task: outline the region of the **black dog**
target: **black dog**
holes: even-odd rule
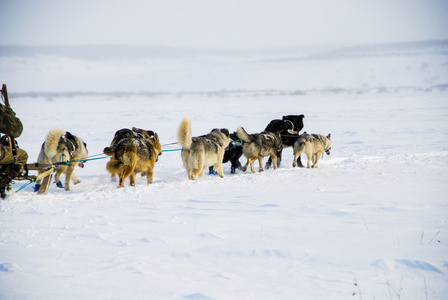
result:
[[[283,116],[282,120],[277,119],[270,122],[266,127],[265,131],[272,132],[279,132],[281,136],[282,140],[282,148],[278,151],[277,156],[277,162],[278,167],[280,166],[282,157],[282,152],[283,148],[288,147],[292,147],[299,136],[299,132],[304,128],[303,120],[305,116],[303,115],[291,115]],[[272,160],[270,156],[265,167],[267,170],[272,165]],[[297,164],[299,167],[303,167],[300,156],[299,156],[297,160]]]
[[[231,141],[227,148],[226,147],[223,159],[223,163],[231,162],[231,174],[235,174],[236,173],[236,169],[242,170],[242,166],[238,159],[243,155],[242,145],[242,141],[240,141],[235,131],[234,133],[230,134]],[[213,167],[214,166],[210,166],[209,169],[209,174],[216,174],[216,172]]]

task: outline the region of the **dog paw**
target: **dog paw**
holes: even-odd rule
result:
[[[64,186],[61,181],[58,181],[56,184],[57,187],[60,188],[64,188]]]
[[[72,183],[75,185],[78,184],[82,181],[78,179]]]
[[[38,192],[41,186],[41,184],[35,184],[34,188],[33,186],[34,192]]]

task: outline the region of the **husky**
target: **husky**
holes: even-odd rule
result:
[[[143,172],[145,172],[147,176],[147,184],[153,184],[153,175],[155,164],[158,160],[158,156],[161,155],[162,147],[159,141],[158,135],[152,131],[134,128],[131,129],[142,136],[133,137],[126,137],[121,139],[114,145],[103,149],[103,153],[111,157],[111,160],[107,163],[106,168],[112,176],[118,175],[119,179],[119,183],[118,187],[123,187],[127,178],[130,177],[130,186],[135,186],[136,174]]]
[[[177,135],[178,143],[182,146],[182,150],[181,154],[184,166],[187,171],[189,180],[195,180],[199,177],[204,177],[205,169],[210,166],[214,166],[218,174],[221,178],[225,177],[223,171],[223,159],[225,150],[230,142],[230,135],[228,129],[213,129],[209,134],[198,137],[192,137],[191,128],[191,122],[189,118],[185,117],[179,126]]]
[[[230,134],[231,141],[227,147],[226,147],[224,156],[223,161],[223,163],[226,163],[230,161],[231,165],[231,174],[236,174],[236,170],[242,170],[242,166],[239,160],[239,158],[243,155],[242,148],[242,143],[235,132],[234,132]],[[209,174],[213,174],[215,175],[217,174],[213,166],[209,166]]]
[[[283,116],[281,120],[277,119],[270,122],[267,126],[264,131],[271,132],[279,132],[281,136],[282,142],[282,146],[277,153],[277,163],[279,167],[282,159],[282,152],[284,148],[292,147],[299,136],[299,132],[303,129],[304,125],[303,120],[306,117],[302,114],[300,115],[289,115]],[[270,157],[266,164],[266,169],[269,169],[272,163],[272,158]],[[301,160],[299,155],[297,161],[299,166],[303,167]]]
[[[45,141],[42,145],[37,161],[40,164],[56,164],[56,169],[55,180],[57,187],[62,188],[69,192],[70,188],[70,179],[75,185],[81,182],[77,177],[74,172],[76,165],[80,166],[82,169],[84,166],[84,162],[70,162],[73,161],[78,161],[88,157],[88,151],[86,145],[82,139],[61,128],[54,128],[49,131]],[[36,192],[38,191],[43,180],[38,180],[34,188]],[[65,185],[61,183],[60,176],[64,173],[65,175]]]
[[[154,137],[154,132],[150,130],[145,130],[134,127],[131,128],[133,129],[124,128],[119,130],[115,132],[114,136],[110,144],[110,147],[116,146],[120,141],[126,138],[143,138],[145,137],[150,138]],[[111,175],[111,179],[114,183],[116,180],[116,176],[117,174],[112,173]],[[143,172],[141,175],[144,176],[147,174]],[[158,154],[161,155],[162,153]]]
[[[299,156],[304,152],[307,156],[308,161],[307,164],[307,168],[318,168],[318,162],[323,152],[330,156],[330,151],[332,144],[331,137],[331,133],[326,136],[318,134],[310,134],[306,133],[301,134],[294,144],[293,148],[294,150],[294,154],[293,167],[296,167],[296,161]],[[314,163],[311,167],[311,160]]]
[[[243,127],[239,126],[237,129],[237,134],[239,138],[243,141],[243,152],[247,159],[246,165],[243,168],[243,172],[246,172],[249,165],[250,165],[252,173],[255,173],[254,164],[255,160],[259,160],[259,172],[263,172],[263,161],[265,156],[271,156],[274,163],[274,168],[277,169],[277,154],[282,145],[282,141],[279,132],[274,133],[265,131],[261,133],[257,134],[249,134],[245,131]]]

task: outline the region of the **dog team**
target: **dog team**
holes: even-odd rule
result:
[[[177,136],[178,143],[182,146],[181,157],[189,179],[194,180],[204,176],[207,166],[210,174],[217,173],[220,177],[224,177],[223,164],[230,161],[232,175],[239,169],[245,173],[250,166],[252,173],[256,172],[254,164],[258,159],[259,172],[263,171],[264,158],[270,156],[264,168],[268,169],[272,166],[276,169],[281,163],[283,147],[293,147],[294,158],[293,167],[299,166],[303,167],[300,156],[304,152],[307,157],[307,168],[317,168],[319,160],[324,152],[329,155],[332,142],[330,133],[326,136],[318,134],[299,133],[304,127],[303,123],[304,115],[287,115],[280,119],[272,120],[262,133],[248,134],[243,127],[239,126],[236,132],[230,133],[228,129],[214,129],[209,133],[203,136],[193,137],[191,131],[191,120],[186,116],[179,125]],[[119,183],[118,187],[124,187],[126,179],[130,178],[130,186],[135,186],[137,174],[141,173],[147,177],[147,183],[152,184],[155,164],[162,153],[162,148],[157,133],[133,127],[132,129],[121,129],[116,132],[109,146],[104,148],[103,153],[111,158],[105,167],[114,180],[118,176]],[[56,128],[49,131],[38,157],[38,164],[57,164],[55,180],[57,186],[66,190],[70,190],[70,180],[75,184],[81,182],[74,173],[76,165],[83,167],[85,160],[88,156],[87,146],[80,138],[60,128]],[[247,159],[246,165],[242,166],[238,159],[244,154]],[[61,174],[65,174],[65,182],[63,185],[60,179]],[[39,189],[41,182],[37,181],[35,187],[35,191]]]

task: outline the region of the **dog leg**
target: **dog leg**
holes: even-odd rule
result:
[[[136,173],[134,172],[132,173],[131,174],[129,178],[130,178],[130,186],[135,187],[136,185]]]
[[[256,159],[252,159],[254,160],[251,160],[250,165],[252,173],[255,174],[256,173],[254,165]]]
[[[292,165],[295,169],[296,166],[296,164],[297,158],[298,158],[296,153],[294,153],[293,156],[293,161]]]
[[[196,180],[198,175],[201,171],[202,170],[196,169],[192,169],[189,173],[189,179],[192,180]]]
[[[119,175],[119,187],[124,187],[126,179],[132,174],[134,169],[134,165],[124,165],[121,170],[121,172]],[[135,184],[135,178],[134,180],[134,186]]]
[[[264,158],[263,156],[259,156],[258,159],[259,164],[259,168],[258,172],[262,172],[264,171],[263,166]],[[276,164],[274,164],[274,168],[276,168]]]
[[[242,172],[243,171],[244,174],[246,172],[248,168],[250,163],[250,159],[247,159],[247,161],[244,167],[243,168]]]
[[[268,159],[268,160],[265,166],[265,167],[267,171],[270,167],[272,163],[272,159],[270,155]]]
[[[209,168],[209,175],[216,175],[217,173],[214,168],[215,167],[211,166]]]
[[[319,151],[319,152],[315,154],[316,155],[315,162],[312,166],[312,168],[318,168],[318,162],[323,152]],[[312,156],[314,157],[314,155]]]
[[[153,182],[153,170],[152,168],[148,168],[146,172],[147,182],[148,184],[152,184]]]
[[[238,159],[234,159],[230,160],[231,162],[231,174],[235,174],[237,168],[241,170],[242,168],[241,164]]]
[[[119,183],[118,188],[124,188],[124,184],[126,179],[123,175],[120,175],[119,178]]]
[[[311,167],[311,163],[312,155],[307,155],[307,168],[310,168]]]
[[[78,178],[77,177],[74,172],[73,172],[71,176],[71,179],[74,185],[75,185],[81,182],[82,181]]]
[[[274,169],[277,169],[279,167],[280,163],[278,163],[278,157],[276,156],[272,156],[274,164]]]
[[[280,167],[280,166],[282,159],[282,153],[283,149],[282,149],[278,151],[277,152],[276,163],[274,162],[275,163],[274,167],[275,168],[276,168],[275,166]]]
[[[198,177],[202,171],[201,169],[194,169],[193,174],[193,180],[197,180],[198,178]]]
[[[300,155],[299,155],[296,161],[297,161],[297,163],[298,167],[302,167],[303,169],[304,165],[302,164],[301,157]]]
[[[304,150],[303,148],[299,148],[295,145],[293,150],[294,154],[293,167],[296,167],[296,161],[299,167],[304,167],[301,161],[300,157]]]
[[[218,175],[222,178],[226,177],[224,175],[222,162],[218,162],[218,163],[214,165],[215,168],[218,173]]]
[[[55,175],[55,182],[58,186],[59,183],[59,186],[58,187],[62,185],[62,183],[60,183],[60,177],[63,171],[59,168],[58,168]],[[63,188],[62,186],[61,188]]]
[[[199,173],[199,178],[203,178],[205,174],[205,167],[203,167]]]
[[[70,180],[75,168],[75,165],[73,164],[69,164],[66,170],[65,175],[65,189],[66,191],[70,191]]]

